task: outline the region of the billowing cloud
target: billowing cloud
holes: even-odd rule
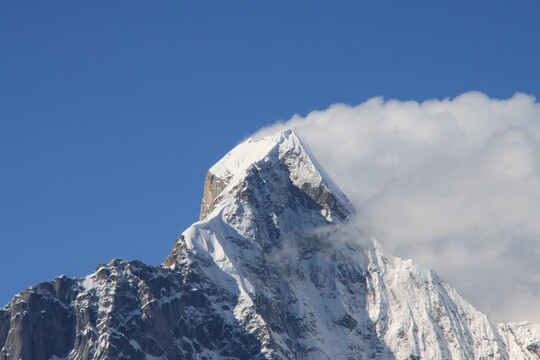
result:
[[[540,320],[540,104],[531,96],[519,94],[504,100],[492,99],[481,93],[469,92],[452,99],[432,100],[422,102],[373,99],[356,106],[336,104],[323,111],[315,111],[304,117],[294,116],[291,120],[259,130],[256,137],[285,128],[293,128],[329,174],[355,204],[358,213],[352,225],[375,237],[391,252],[401,257],[412,258],[436,270],[459,290],[463,296],[494,319],[504,321]]]

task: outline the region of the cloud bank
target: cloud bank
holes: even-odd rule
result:
[[[452,99],[432,100],[423,102],[387,100],[378,97],[356,106],[336,104],[323,111],[313,111],[305,117],[295,116],[289,120],[260,130],[253,136],[258,137],[287,128],[293,128],[329,174],[353,202],[358,213],[352,225],[375,237],[391,252],[401,257],[412,258],[434,269],[456,287],[464,297],[496,321],[540,321],[540,105],[534,97],[519,93],[506,100],[492,99],[481,93],[469,92]]]

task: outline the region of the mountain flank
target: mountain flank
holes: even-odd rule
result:
[[[206,178],[199,220],[182,233],[162,265],[150,266],[140,262],[115,259],[84,278],[62,277],[25,289],[0,310],[0,359],[316,359],[540,359],[540,326],[531,324],[495,324],[466,301],[448,284],[435,273],[411,260],[403,260],[386,253],[376,240],[344,237],[342,231],[355,211],[348,199],[322,169],[293,131],[289,130],[257,140],[250,139],[240,144],[209,170]]]

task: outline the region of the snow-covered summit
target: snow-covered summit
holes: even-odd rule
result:
[[[274,164],[274,169],[280,167],[287,172],[286,176],[295,186],[303,191],[325,208],[329,212],[332,207],[341,206],[340,216],[343,220],[354,211],[352,206],[347,198],[324,171],[305,147],[293,131],[289,129],[270,136],[264,137],[257,140],[250,138],[238,145],[213,166],[209,170],[206,177],[203,199],[201,205],[201,211],[200,220],[204,219],[218,204],[239,190],[239,184],[245,181],[251,172],[259,170],[265,167],[269,170],[268,164]],[[277,178],[280,182],[286,179]]]
[[[305,147],[292,129],[288,129],[278,133],[258,139],[249,138],[235,147],[213,166],[208,171],[221,179],[228,179],[232,183],[245,175],[247,169],[254,164],[264,159],[269,156],[276,156],[283,160],[298,160],[298,167],[294,169],[294,173],[299,181],[315,183],[328,182],[333,184],[326,174],[324,174],[324,181],[321,168],[308,153]],[[303,160],[307,161],[307,164],[301,164]]]
[[[347,198],[323,171],[291,129],[257,140],[249,139],[237,146],[207,172],[201,208],[201,220],[186,230],[165,262],[165,266],[182,268],[185,264],[195,264],[204,257],[213,264],[205,270],[210,279],[220,272],[239,274],[249,258],[251,269],[260,265],[261,256],[285,248],[295,248],[312,229],[344,223],[355,210]],[[236,278],[242,293],[245,289],[245,281]],[[218,267],[209,273],[209,268]]]

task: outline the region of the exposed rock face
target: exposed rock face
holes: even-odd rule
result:
[[[9,324],[10,330],[2,339],[1,359],[48,359],[52,357],[75,359],[145,359],[149,357],[175,359],[212,358],[217,352],[222,356],[233,355],[240,359],[257,358],[261,345],[256,337],[230,320],[235,318],[227,305],[235,302],[234,296],[199,289],[190,285],[180,273],[159,267],[147,266],[137,261],[112,260],[108,265],[100,266],[96,272],[83,279],[58,278],[49,283],[42,283],[19,294],[2,311],[3,325]]]
[[[211,172],[207,172],[205,183],[203,191],[203,198],[201,204],[201,209],[200,216],[199,220],[204,220],[209,213],[213,210],[215,205],[216,199],[226,186],[227,184],[227,179],[222,179],[217,177],[213,174]]]
[[[80,279],[61,277],[25,290],[0,311],[0,359],[48,359],[52,358],[83,359],[274,359],[540,359],[540,327],[529,324],[494,324],[459,296],[456,291],[431,271],[410,260],[403,260],[384,253],[377,241],[346,241],[341,230],[354,210],[348,200],[328,177],[290,130],[258,141],[249,140],[234,149],[207,173],[200,220],[185,231],[161,266],[148,266],[136,261],[114,260],[98,267],[95,273]]]
[[[75,341],[75,317],[68,309],[72,300],[72,289],[75,285],[74,280],[64,277],[59,277],[51,282],[37,285],[33,290],[26,290],[14,298],[9,305],[9,311],[3,309],[3,316],[10,328],[9,332],[2,331],[1,339],[4,345],[3,352],[8,352],[13,359],[47,359],[53,354],[67,354],[73,346]]]

